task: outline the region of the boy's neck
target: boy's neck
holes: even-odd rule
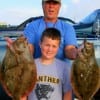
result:
[[[42,64],[48,65],[52,63],[53,63],[54,59],[45,59],[41,57],[40,60]]]

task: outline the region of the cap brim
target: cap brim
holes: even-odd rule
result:
[[[53,1],[56,2],[61,3],[61,1],[57,0],[42,0],[45,2]]]

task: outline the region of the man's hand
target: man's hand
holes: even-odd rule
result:
[[[5,39],[7,42],[7,46],[10,47],[11,47],[11,46],[13,42],[13,40],[11,38],[7,37],[5,37]]]
[[[78,51],[78,49],[74,46],[70,45],[72,46],[66,46],[65,49],[65,56],[69,59],[73,60],[76,59]]]

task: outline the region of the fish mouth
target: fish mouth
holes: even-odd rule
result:
[[[85,46],[83,45],[85,45],[84,42],[79,46],[78,50],[78,54],[82,53]]]
[[[85,51],[83,50],[88,51],[91,49],[91,45],[89,44],[92,44],[86,41],[88,40],[84,39],[83,43],[79,46],[79,50],[80,52],[84,52]],[[86,45],[87,43],[87,47]]]
[[[83,57],[88,58],[94,55],[94,50],[93,43],[89,42],[86,40],[85,39],[81,45],[80,44],[78,55],[80,57],[85,56]]]

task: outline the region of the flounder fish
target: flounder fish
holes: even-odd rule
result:
[[[96,61],[95,56],[95,52],[93,43],[89,42],[85,40],[84,41],[84,42],[81,47],[83,47],[79,50],[77,58],[75,60],[72,65],[71,74],[71,82],[73,90],[76,96],[79,100],[91,100],[97,91],[98,91],[100,87],[99,83],[100,85],[100,74],[99,67]]]
[[[4,58],[0,68],[0,81],[4,89],[7,93],[8,95],[12,97],[13,100],[20,100],[21,97],[26,96],[31,92],[35,85],[37,78],[36,66],[32,55],[30,52],[28,45],[28,43],[25,37],[23,36],[18,37],[15,41],[14,41],[10,47],[7,47],[7,50]]]

